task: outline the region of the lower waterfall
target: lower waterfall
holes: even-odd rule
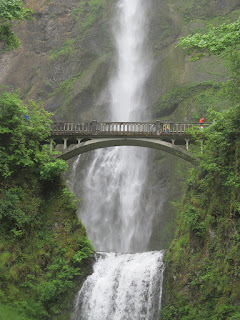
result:
[[[150,252],[131,254],[103,253],[96,253],[96,259],[97,261],[94,266],[94,271],[92,275],[88,277],[78,295],[76,299],[75,308],[75,315],[74,320],[156,320],[159,312],[162,291],[163,269],[164,271],[163,257],[164,253],[161,251],[159,252]]]

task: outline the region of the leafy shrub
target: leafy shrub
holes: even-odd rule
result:
[[[81,237],[79,244],[80,250],[74,255],[73,260],[74,263],[79,264],[83,261],[82,260],[86,259],[90,257],[94,251],[94,249],[90,241],[87,237],[83,237],[82,239]]]
[[[23,20],[27,19],[28,20],[32,19],[32,15],[33,11],[29,9],[23,7],[23,2],[20,0],[1,0],[0,3],[0,43],[2,43],[4,51],[5,50],[10,50],[16,48],[20,45],[20,42],[12,30],[12,29],[14,25],[12,22],[15,20]]]
[[[40,150],[41,143],[47,140],[50,135],[52,122],[50,119],[51,114],[44,110],[43,105],[30,100],[27,105],[24,105],[18,94],[3,92],[0,98],[0,171],[0,175],[4,178],[10,177],[13,172],[28,168],[38,174],[42,180],[46,181],[47,180],[52,181],[61,175],[62,172],[67,168],[67,164],[61,160],[52,160],[49,148],[44,147]],[[26,120],[26,116],[28,116],[28,120]]]
[[[20,200],[18,196],[14,190],[9,190],[1,200],[0,205],[0,222],[3,218],[3,221],[10,223],[12,226],[16,225],[20,227],[25,224],[29,222],[31,218],[28,217],[23,210],[19,207],[20,203]]]

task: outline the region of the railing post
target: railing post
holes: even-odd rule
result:
[[[156,120],[155,125],[156,123],[156,135],[160,135],[161,123],[161,121],[160,120]]]
[[[98,121],[94,120],[92,122],[92,134],[95,135],[97,134],[97,122]]]

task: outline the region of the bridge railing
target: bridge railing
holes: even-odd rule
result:
[[[92,129],[91,128],[92,123],[72,123],[68,122],[68,123],[55,122],[53,125],[52,130],[54,132],[91,132]]]
[[[65,123],[55,122],[52,129],[52,134],[71,134],[94,135],[145,135],[158,136],[164,133],[177,134],[179,135],[187,133],[189,129],[200,128],[199,123],[177,123],[157,121],[153,123],[145,122],[103,122],[91,121],[93,122],[81,123],[73,123],[69,122]],[[204,127],[209,126],[209,123],[202,124]]]

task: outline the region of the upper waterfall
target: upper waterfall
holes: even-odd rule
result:
[[[109,88],[111,100],[110,104],[111,120],[116,121],[132,121],[147,120],[142,118],[142,114],[146,107],[146,102],[144,96],[144,86],[150,70],[151,63],[146,48],[146,40],[148,32],[148,8],[149,4],[142,0],[122,0],[118,2],[114,23],[113,32],[116,50],[116,68],[109,82]]]
[[[151,233],[154,211],[150,209],[143,192],[145,183],[148,173],[147,166],[148,154],[146,149],[140,149],[133,147],[122,147],[97,151],[89,167],[84,183],[83,205],[80,211],[80,217],[87,229],[88,234],[96,249],[100,251],[131,252],[137,252],[147,250],[149,240]],[[149,56],[145,50],[149,19],[148,8],[149,4],[142,0],[118,0],[113,21],[113,36],[116,50],[115,65],[109,81],[108,89],[110,98],[109,105],[109,120],[117,119],[122,121],[137,120],[142,120],[142,115],[146,107],[144,88],[149,74],[151,63]]]

